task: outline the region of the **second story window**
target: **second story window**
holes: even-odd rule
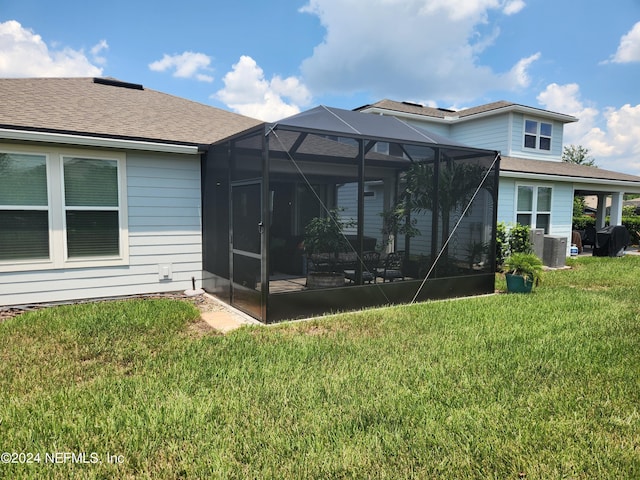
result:
[[[549,151],[551,150],[552,124],[550,123],[541,122],[530,120],[525,120],[524,147],[527,148]]]

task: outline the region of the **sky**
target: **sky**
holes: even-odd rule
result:
[[[564,143],[587,147],[597,166],[640,176],[640,0],[393,0],[181,0],[109,0],[0,0],[0,77],[52,77],[107,76],[271,122],[320,105],[351,109],[385,99],[415,102],[430,106],[459,109],[502,100],[576,116],[580,122],[565,125]]]

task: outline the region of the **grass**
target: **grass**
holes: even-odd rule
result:
[[[450,478],[542,479],[640,478],[640,305],[638,298],[639,257],[620,258],[584,258],[572,261],[574,269],[546,273],[543,284],[530,295],[503,295],[375,310],[271,327],[246,327],[226,336],[199,333],[194,329],[199,313],[188,303],[168,300],[129,301],[59,307],[34,312],[0,323],[0,451],[41,453],[40,464],[0,464],[0,477],[15,478]],[[86,464],[70,460],[45,463],[45,452],[86,453]]]

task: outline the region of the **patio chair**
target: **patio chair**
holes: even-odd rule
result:
[[[363,265],[362,278],[363,282],[376,282],[377,272],[379,263],[380,255],[378,252],[371,251],[363,253],[362,261]],[[344,271],[345,273],[345,277],[352,282],[356,282],[356,273],[355,269],[349,269]]]
[[[591,245],[592,248],[596,246],[596,231],[595,227],[587,227],[584,232],[584,234],[582,238],[582,246]]]
[[[400,253],[394,252],[387,255],[384,261],[384,266],[378,269],[377,276],[382,278],[383,282],[387,280],[391,282],[397,279],[404,279],[404,275],[402,271],[403,264],[404,260],[404,256]]]

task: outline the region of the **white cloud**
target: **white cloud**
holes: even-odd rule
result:
[[[564,145],[572,144],[581,145],[589,149],[598,166],[607,169],[640,175],[640,104],[635,106],[627,104],[619,108],[607,107],[602,112],[590,103],[582,100],[578,84],[559,85],[554,83],[547,86],[545,90],[538,95],[537,99],[546,109],[557,112],[569,114],[577,117],[579,122],[565,125],[564,132]]]
[[[422,0],[417,3],[422,5],[420,9],[420,13],[425,14],[437,13],[439,11],[445,11],[452,19],[457,20],[469,17],[473,17],[477,16],[484,17],[488,9],[501,9],[504,14],[509,15],[517,13],[523,9],[526,5],[523,0]],[[398,1],[390,0],[385,3],[398,3]]]
[[[90,51],[93,57],[94,62],[102,65],[106,63],[106,58],[100,54],[105,50],[108,50],[109,47],[107,41],[103,39],[99,43],[92,47]]]
[[[323,41],[315,47],[312,56],[304,60],[301,67],[306,84],[315,92],[349,94],[365,91],[377,96],[402,99],[427,97],[455,103],[460,103],[485,95],[487,91],[512,90],[529,83],[527,70],[538,57],[535,51],[505,72],[495,72],[488,66],[481,63],[478,56],[494,43],[499,33],[495,28],[486,33],[490,14],[514,15],[526,5],[520,0],[372,0],[366,2],[355,0],[308,0],[308,4],[300,11],[317,16],[326,31]]]
[[[451,19],[456,20],[483,15],[487,8],[498,8],[501,4],[495,0],[431,0],[415,2],[419,7],[419,13],[423,15],[436,14],[440,12],[445,12]]]
[[[512,15],[520,12],[526,5],[523,0],[512,0],[505,3],[503,10],[504,15]]]
[[[507,76],[510,78],[510,83],[519,87],[528,87],[531,81],[528,70],[531,65],[541,57],[541,53],[539,51],[538,53],[522,59],[516,63]]]
[[[610,61],[614,63],[628,63],[640,61],[640,22],[637,22],[628,33],[622,37],[616,53],[612,56]]]
[[[50,50],[41,37],[29,29],[24,28],[19,22],[12,20],[0,23],[0,77],[64,77],[87,76],[102,76],[102,69],[92,64],[87,58],[82,50],[74,50],[68,47]]]
[[[208,82],[213,82],[213,77],[204,72],[210,71],[211,58],[205,54],[187,51],[181,54],[171,55],[164,54],[162,59],[149,64],[149,68],[153,71],[163,72],[169,70],[174,70],[173,76],[180,78],[194,78],[199,81]]]
[[[215,98],[223,102],[234,111],[249,116],[267,121],[274,121],[300,112],[300,107],[308,105],[311,99],[308,89],[295,77],[282,78],[276,75],[269,81],[265,79],[264,72],[250,56],[241,56],[238,62],[233,65],[233,69],[223,77],[224,87],[215,94]]]

